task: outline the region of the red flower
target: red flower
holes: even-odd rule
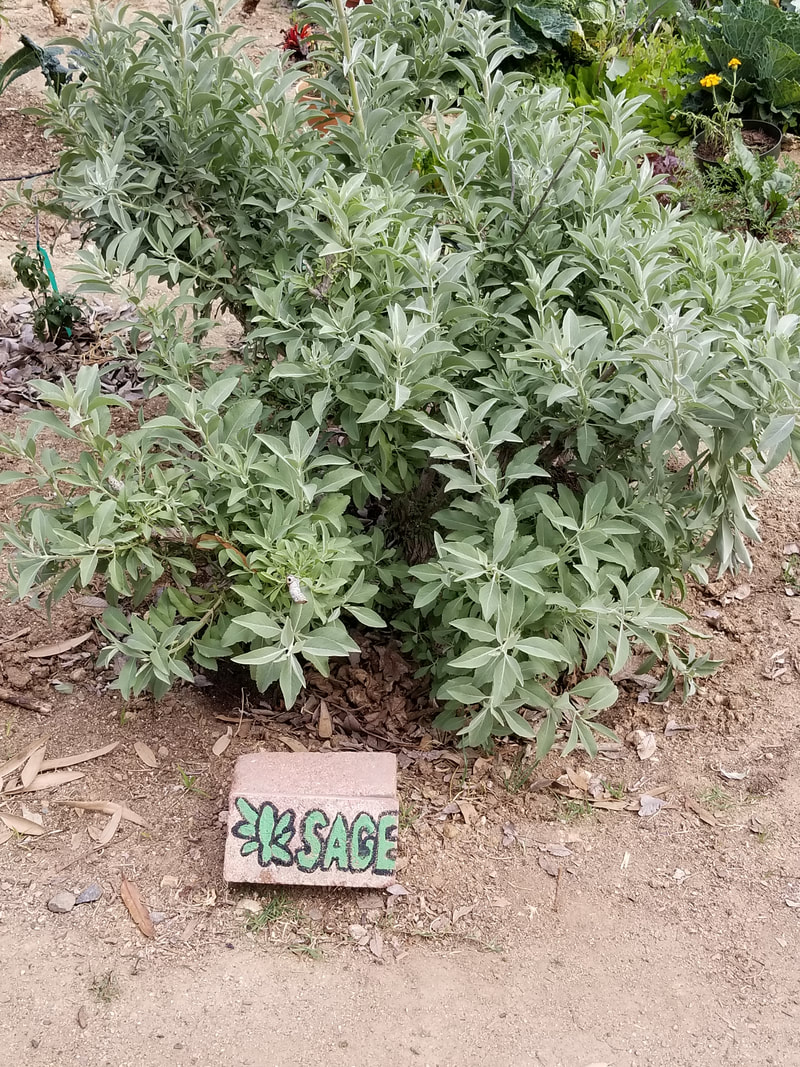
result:
[[[312,36],[313,28],[311,24],[307,23],[301,25],[297,24],[290,26],[284,33],[283,46],[283,50],[292,52],[293,58],[300,59],[305,59],[308,55],[310,43],[308,39]]]

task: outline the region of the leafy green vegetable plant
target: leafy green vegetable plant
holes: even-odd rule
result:
[[[168,32],[146,14],[127,19],[96,9],[82,83],[72,83],[48,103],[47,122],[66,144],[54,207],[91,223],[100,250],[84,252],[76,277],[83,291],[116,291],[139,309],[134,340],[163,411],[118,434],[94,368],[82,368],[75,383],[39,386],[51,410],[30,411],[28,430],[2,440],[0,451],[28,461],[40,487],[6,531],[15,596],[58,598],[70,589],[101,583],[111,606],[103,617],[104,663],[124,661],[118,683],[123,692],[155,691],[230,659],[247,666],[260,689],[278,684],[288,705],[300,695],[307,664],[325,674],[332,658],[356,651],[358,631],[388,625],[427,675],[442,709],[437,724],[475,745],[507,733],[534,739],[540,756],[561,736],[567,751],[611,732],[601,717],[618,695],[612,678],[641,647],[667,662],[666,687],[703,675],[709,662],[685,643],[687,616],[667,601],[693,575],[750,564],[745,539],[758,537],[753,499],[767,471],[797,447],[800,267],[774,246],[717,234],[660,205],[661,179],[651,173],[634,103],[607,93],[591,112],[571,108],[563,90],[533,90],[521,75],[502,73],[512,46],[492,18],[448,1],[376,0],[339,21],[327,4],[307,4],[300,15],[325,33],[320,93],[353,115],[352,73],[364,124],[333,122],[323,135],[306,123],[311,109],[289,91],[301,72],[274,55],[253,66],[207,4],[205,31],[197,34],[192,7],[174,7]],[[202,345],[210,310],[233,309],[246,331],[240,362],[225,365]],[[36,440],[45,427],[81,455],[68,461]],[[414,34],[439,19],[448,29],[417,55]],[[156,276],[173,282],[172,293],[155,301],[148,287]]]
[[[70,335],[73,327],[84,317],[82,302],[73,295],[51,291],[51,281],[46,269],[42,253],[37,251],[32,255],[26,245],[20,244],[11,258],[11,266],[19,282],[31,292],[34,301],[33,318],[34,333],[42,341],[59,341]]]
[[[702,65],[701,72],[721,75],[727,90],[732,91],[735,83],[736,98],[744,105],[748,105],[763,117],[794,128],[800,115],[800,14],[774,6],[766,0],[722,0],[721,8],[707,16],[698,16],[693,23],[706,55],[708,65]],[[732,57],[741,60],[741,68],[728,68]]]

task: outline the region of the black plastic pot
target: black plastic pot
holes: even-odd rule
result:
[[[760,130],[769,136],[775,141],[772,147],[757,149],[751,147],[750,149],[757,158],[772,158],[777,160],[781,153],[783,134],[779,127],[772,123],[761,120],[743,120],[742,125],[743,131],[750,130]],[[701,169],[712,167],[724,162],[721,158],[714,159],[701,155],[699,151],[704,142],[700,140],[694,144],[694,155]]]

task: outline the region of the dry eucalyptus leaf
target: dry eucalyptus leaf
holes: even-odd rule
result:
[[[369,948],[371,953],[378,959],[382,959],[383,955],[383,938],[379,929],[375,928],[372,933],[369,942]]]
[[[23,766],[29,758],[39,747],[44,745],[47,740],[49,735],[45,735],[35,739],[24,749],[6,762],[0,766],[0,780],[9,776]]]
[[[62,654],[78,647],[90,639],[93,635],[93,631],[90,630],[83,634],[67,640],[37,647],[26,652],[26,656],[30,658],[47,658]]]
[[[119,828],[122,818],[122,808],[111,815],[102,831],[96,839],[98,846],[102,847],[107,845],[112,839]]]
[[[145,937],[153,938],[157,935],[149,912],[142,902],[138,888],[135,883],[130,882],[123,876],[120,888],[120,896],[135,923]]]
[[[719,772],[722,777],[732,780],[742,780],[746,778],[749,772],[748,771],[742,772],[729,771],[721,767],[720,766]]]
[[[639,799],[639,808],[638,813],[640,817],[649,817],[658,813],[665,805],[665,801],[661,798],[646,794],[642,794]]]
[[[719,825],[717,818],[714,814],[696,802],[687,798],[685,802],[686,809],[696,814],[699,819],[706,824],[711,826],[715,826]]]
[[[317,726],[317,732],[320,739],[331,739],[333,732],[333,726],[331,716],[327,705],[324,700],[320,700],[318,721]]]
[[[23,787],[27,789],[38,775],[42,764],[44,760],[45,750],[45,746],[43,745],[33,752],[28,759],[20,772],[20,779]]]
[[[154,752],[148,745],[140,741],[134,742],[134,749],[137,755],[143,764],[149,768],[154,769],[158,767],[158,761]]]
[[[279,736],[278,739],[280,741],[288,748],[292,751],[298,753],[303,752],[307,752],[308,750],[305,745],[291,737],[285,736]]]
[[[604,743],[598,745],[597,751],[600,757],[607,760],[622,760],[626,759],[629,753],[626,747],[621,743]]]
[[[69,757],[58,758],[44,761],[41,766],[40,771],[45,771],[58,769],[72,766],[92,760],[108,754],[116,749],[121,742],[115,741],[99,749],[88,751]]]
[[[231,734],[230,729],[217,739],[212,748],[212,754],[215,756],[219,756],[223,754],[230,744],[231,740]]]
[[[38,791],[56,788],[74,781],[81,779],[86,776],[81,772],[64,770],[39,774],[29,785],[6,790],[4,795],[13,795],[21,793]]]
[[[21,834],[31,836],[41,836],[46,832],[43,826],[21,816],[0,812],[0,819],[9,829]]]
[[[689,731],[694,730],[694,726],[681,724],[671,718],[667,723],[664,730],[665,736],[670,737],[680,732]]]
[[[560,843],[545,843],[538,846],[540,851],[549,853],[551,855],[558,857],[568,857],[573,855],[572,850]]]
[[[104,814],[113,815],[117,810],[121,810],[123,819],[140,826],[146,826],[144,819],[136,813],[124,806],[113,802],[97,801],[56,800],[50,802],[56,804],[61,804],[81,810],[96,811]]]
[[[13,838],[13,831],[5,829],[7,830],[0,830],[0,845],[2,845]]]

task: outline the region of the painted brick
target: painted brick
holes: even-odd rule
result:
[[[235,766],[230,796],[224,870],[226,881],[268,884],[289,884],[379,888],[393,883],[399,811],[396,784],[396,756],[384,753],[252,753],[239,758]]]

